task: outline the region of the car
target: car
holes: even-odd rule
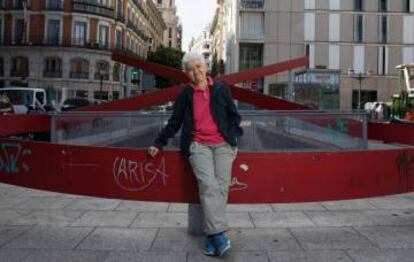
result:
[[[76,97],[72,98],[69,98],[64,101],[61,107],[61,111],[69,111],[82,107],[92,105],[99,104],[103,102],[102,100],[92,99],[85,98],[81,97]]]
[[[14,114],[14,111],[13,106],[10,102],[10,99],[5,95],[0,95],[0,115],[10,114]]]

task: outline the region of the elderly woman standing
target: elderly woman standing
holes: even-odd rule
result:
[[[148,150],[148,155],[155,156],[168,142],[182,126],[180,150],[184,157],[188,158],[198,183],[199,197],[204,216],[204,227],[206,238],[204,254],[212,256],[222,256],[230,247],[230,241],[224,233],[229,229],[226,214],[226,209],[229,184],[230,184],[232,164],[237,154],[237,138],[243,134],[240,124],[241,119],[228,88],[225,84],[217,82],[207,76],[207,66],[202,55],[188,52],[183,58],[183,68],[193,83],[185,87],[175,100],[172,116],[153,144]]]

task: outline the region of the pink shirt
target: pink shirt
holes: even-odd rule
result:
[[[205,144],[218,144],[224,142],[224,138],[219,131],[217,126],[214,120],[210,110],[210,89],[214,82],[212,78],[208,77],[208,88],[203,90],[193,84],[193,129],[192,134],[193,140]]]

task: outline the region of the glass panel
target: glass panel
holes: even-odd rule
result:
[[[24,20],[22,19],[16,19],[15,22],[14,39],[16,44],[21,44],[24,38]]]
[[[261,111],[241,111],[244,134],[239,141],[239,149],[246,151],[330,151],[363,149],[367,147],[367,136],[366,131],[367,125],[366,114],[362,112],[328,111]],[[72,112],[60,113],[52,115],[52,140],[57,143],[77,145],[88,145],[118,147],[143,148],[150,146],[163,126],[165,126],[170,115],[156,111],[124,112]],[[178,150],[180,134],[176,134],[174,138],[169,141],[168,149]]]
[[[81,46],[85,45],[86,39],[86,32],[87,24],[84,22],[75,22],[74,27],[74,38],[73,40],[75,45],[79,45]]]
[[[109,32],[109,28],[106,26],[101,26],[103,25],[99,26],[99,44],[101,48],[107,48],[108,46]]]
[[[52,45],[57,45],[59,44],[60,32],[60,21],[58,20],[48,20],[47,39],[47,44]]]

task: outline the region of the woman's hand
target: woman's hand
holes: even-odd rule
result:
[[[154,157],[158,154],[159,150],[157,147],[151,146],[149,147],[147,152],[149,156]]]

